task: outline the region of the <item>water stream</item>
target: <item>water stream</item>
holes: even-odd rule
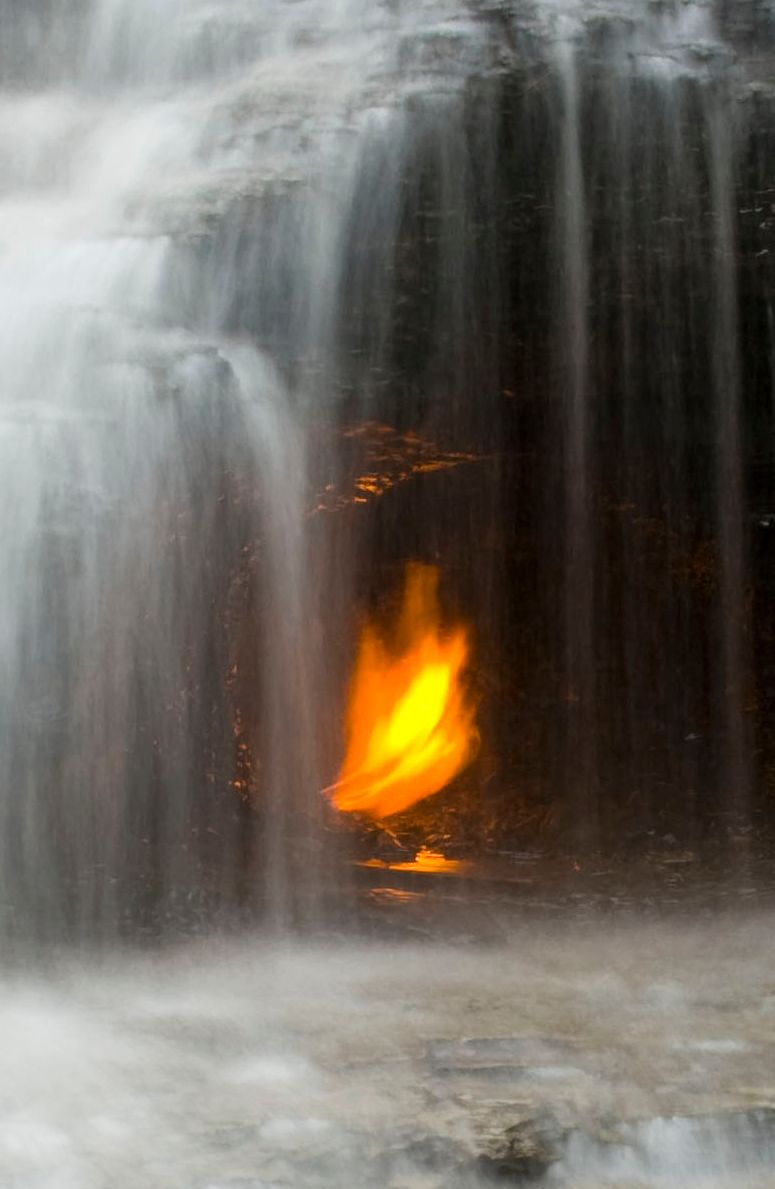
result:
[[[762,0],[0,0],[0,945],[0,1189],[364,1189],[480,1189],[489,1182],[655,1189],[775,1185],[770,917],[756,907],[748,872],[767,847],[775,766],[775,481],[775,218],[775,7]],[[459,783],[377,840],[344,823],[323,797],[341,762],[343,700],[361,614],[388,607],[409,559],[438,565],[444,607],[471,628],[482,750]],[[710,853],[751,907],[714,920],[710,895],[684,917],[565,915],[565,904],[526,925],[509,881],[525,848],[621,864],[666,848],[679,863]],[[431,930],[396,916],[389,944],[360,909],[351,858],[410,837],[511,872],[483,907],[472,884],[453,881]],[[400,906],[423,896],[384,877],[379,893]],[[217,927],[238,920],[252,931],[219,941]]]
[[[522,819],[556,821],[561,839],[586,849],[661,831],[690,846],[720,828],[744,833],[769,801],[769,578],[751,570],[752,526],[770,523],[755,477],[769,466],[769,357],[767,151],[772,109],[755,38],[770,29],[766,4],[740,15],[705,4],[513,4],[287,3],[95,3],[6,6],[0,133],[2,475],[0,887],[11,932],[109,936],[129,921],[256,899],[281,923],[313,915],[336,848],[320,789],[330,783],[341,751],[342,697],[359,613],[410,557],[441,564],[443,584],[475,632],[484,753],[466,780],[472,836],[520,834]]]
[[[314,833],[321,773],[314,715],[327,689],[316,618],[333,563],[310,545],[307,520],[313,503],[307,424],[337,402],[338,307],[345,299],[345,251],[358,178],[386,209],[375,216],[389,222],[397,181],[383,175],[382,159],[401,152],[406,107],[417,90],[456,91],[469,68],[456,60],[431,80],[410,59],[425,38],[450,36],[475,58],[479,38],[455,3],[399,13],[379,4],[124,4],[111,0],[58,14],[3,7],[4,26],[19,55],[0,101],[0,261],[2,393],[3,554],[0,605],[2,775],[0,876],[5,912],[19,930],[109,932],[142,895],[171,909],[201,893],[213,836],[229,858],[216,883],[237,885],[244,875],[234,854],[251,849],[235,769],[236,736],[260,755],[264,848],[259,872],[250,871],[280,921],[320,882],[308,853],[291,874],[290,837]],[[250,723],[231,692],[242,670],[251,674]]]
[[[485,1189],[489,1183],[660,1189],[762,1187],[775,1185],[775,1122],[772,1103],[773,985],[769,920],[754,917],[686,922],[555,923],[540,930],[512,926],[493,944],[475,945],[455,933],[456,909],[447,923],[455,943],[326,942],[301,946],[262,939],[204,943],[165,954],[125,955],[86,970],[65,962],[37,978],[5,978],[0,986],[1,1096],[0,1181],[27,1189],[123,1189],[158,1184],[183,1189],[334,1189]],[[489,1180],[485,1156],[498,1152],[505,1132],[525,1121],[539,1120],[549,1143],[545,1180],[506,1173]]]

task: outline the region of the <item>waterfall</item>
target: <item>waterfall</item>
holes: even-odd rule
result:
[[[416,11],[336,1],[266,4],[97,1],[64,8],[3,6],[10,53],[0,108],[0,243],[3,530],[0,622],[2,763],[0,885],[10,930],[82,935],[199,912],[202,906],[258,897],[279,924],[303,914],[321,882],[320,707],[335,696],[324,670],[320,617],[335,604],[336,574],[312,530],[316,483],[338,471],[328,428],[338,400],[340,324],[349,300],[346,261],[356,204],[373,197],[370,233],[394,238],[405,110],[428,91],[440,114],[472,69],[479,38],[456,4],[429,4]],[[446,37],[465,50],[466,61],[423,62]],[[322,443],[310,462],[310,436],[318,426]]]
[[[755,483],[773,459],[756,419],[771,427],[771,189],[765,158],[774,112],[756,47],[773,33],[766,5],[466,0],[70,0],[2,1],[0,63],[0,909],[3,932],[86,938],[248,908],[283,926],[315,917],[340,875],[341,826],[321,795],[341,757],[342,702],[360,614],[381,604],[410,558],[440,565],[443,597],[473,626],[483,754],[456,789],[430,806],[431,823],[463,822],[469,844],[519,847],[538,825],[565,846],[608,847],[665,835],[693,842],[717,829],[746,830],[767,800],[769,658],[751,637],[771,638],[762,539],[770,510]]]
[[[736,263],[738,252],[734,206],[734,159],[731,106],[714,96],[709,114],[711,150],[711,190],[715,227],[713,293],[713,385],[716,410],[718,531],[721,569],[719,606],[721,643],[720,661],[723,744],[722,777],[732,813],[744,824],[750,811],[751,741],[746,716],[746,692],[750,686],[746,641],[747,631],[745,603],[747,578],[742,459],[742,385],[740,359],[739,299]]]
[[[581,145],[579,81],[573,41],[575,26],[566,18],[558,26],[560,39],[557,60],[562,101],[559,152],[560,167],[557,182],[559,220],[557,257],[559,265],[559,349],[565,371],[563,464],[565,489],[564,627],[566,694],[569,716],[565,751],[573,770],[564,775],[577,805],[576,823],[584,837],[595,837],[597,829],[594,702],[595,676],[593,627],[594,563],[590,500],[589,365],[589,245]]]

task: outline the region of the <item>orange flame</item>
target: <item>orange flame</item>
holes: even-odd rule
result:
[[[475,757],[479,743],[474,711],[460,680],[469,655],[466,632],[460,626],[442,639],[437,595],[438,573],[435,567],[412,563],[407,568],[402,608],[390,644],[386,644],[371,623],[364,627],[350,690],[346,723],[347,749],[340,777],[327,791],[339,810],[361,813],[379,819],[399,812],[440,790]]]

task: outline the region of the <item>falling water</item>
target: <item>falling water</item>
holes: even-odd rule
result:
[[[746,660],[746,542],[742,466],[740,337],[736,267],[738,250],[734,216],[734,150],[730,106],[714,96],[709,117],[711,146],[711,189],[715,226],[713,381],[717,424],[717,494],[721,567],[719,607],[721,644],[720,677],[724,740],[722,778],[738,826],[747,823],[750,806],[750,735],[746,721],[746,690],[750,680]]]
[[[495,799],[503,833],[518,847],[531,832],[523,822],[550,819],[571,845],[620,850],[669,838],[691,847],[714,835],[744,833],[767,804],[768,743],[755,760],[754,738],[768,736],[769,680],[750,643],[769,634],[767,550],[760,533],[754,569],[750,526],[763,504],[763,477],[771,467],[771,448],[755,428],[769,399],[769,370],[762,360],[770,256],[766,156],[771,105],[755,42],[773,33],[769,6],[660,4],[642,8],[546,3],[540,6],[538,64],[507,103],[514,122],[507,142],[517,160],[503,242],[514,245],[507,265],[519,278],[506,297],[507,319],[518,328],[519,361],[509,360],[504,387],[523,403],[505,422],[513,459],[500,505],[525,518],[506,531],[510,553],[505,566],[516,606],[505,633],[513,632],[499,695],[517,707],[495,730],[506,785],[521,792]],[[502,619],[491,635],[503,640]]]
[[[588,236],[581,144],[579,81],[573,41],[577,25],[566,17],[559,25],[558,66],[562,97],[560,167],[557,182],[559,219],[557,256],[560,268],[560,345],[566,375],[564,443],[565,503],[565,672],[567,687],[568,727],[565,753],[573,768],[565,778],[576,802],[576,822],[585,841],[596,836],[596,791],[594,699],[595,676],[593,631],[594,561],[590,500],[589,421],[589,289]]]
[[[362,176],[399,153],[406,105],[428,90],[443,104],[472,66],[455,60],[426,78],[422,39],[450,37],[475,62],[477,38],[454,3],[403,13],[375,3],[153,4],[107,0],[56,11],[3,6],[6,83],[0,107],[1,204],[3,561],[0,588],[2,778],[0,883],[11,928],[55,933],[112,931],[123,918],[195,911],[198,901],[264,896],[278,921],[294,915],[320,880],[321,772],[315,716],[325,691],[320,641],[320,549],[309,542],[314,491],[306,427],[336,401],[340,306],[347,302],[346,241],[359,182],[391,213],[398,178]]]
[[[726,1189],[775,1185],[769,862],[775,756],[775,331],[773,0],[0,0],[0,952],[0,1184],[13,1189],[447,1189],[500,1183]],[[351,820],[324,797],[342,769],[345,696],[361,626],[394,623],[405,573],[440,581],[419,640],[457,654],[467,767],[444,789],[380,823]],[[384,672],[406,687],[401,661],[382,654]],[[764,866],[756,916],[745,896]]]
[[[458,2],[134,3],[75,0],[67,6],[5,4],[0,111],[2,462],[0,886],[8,929],[21,934],[90,936],[243,906],[260,908],[279,925],[313,917],[341,873],[348,835],[321,795],[341,764],[343,699],[361,614],[383,612],[409,559],[439,565],[447,618],[471,622],[482,753],[456,786],[424,807],[423,829],[475,850],[543,843],[617,851],[667,837],[686,847],[748,829],[766,807],[773,748],[767,721],[771,630],[764,532],[772,450],[755,426],[772,424],[767,302],[771,259],[767,150],[773,107],[760,51],[773,29],[767,4]]]

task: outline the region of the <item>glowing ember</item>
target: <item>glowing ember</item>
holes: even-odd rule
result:
[[[383,819],[440,790],[475,757],[479,741],[473,706],[468,701],[461,680],[468,654],[466,631],[459,627],[443,637],[440,626],[437,595],[438,575],[436,568],[412,563],[407,569],[403,606],[390,644],[385,643],[371,624],[362,631],[358,658],[352,680],[346,726],[347,749],[340,779],[327,790],[337,808]]]

